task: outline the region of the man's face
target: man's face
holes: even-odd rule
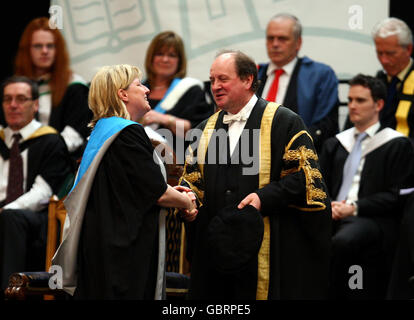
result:
[[[372,96],[370,89],[359,85],[354,85],[350,87],[348,97],[348,101],[349,117],[351,122],[358,128],[367,128],[373,124],[378,121],[379,113],[383,106],[383,100],[379,100],[375,102]]]
[[[38,109],[38,100],[32,100],[31,87],[27,83],[19,82],[17,83],[12,83],[8,85],[4,88],[3,103],[3,108],[5,116],[6,121],[8,125],[11,129],[16,131],[21,129],[31,122],[34,116]]]
[[[282,67],[287,64],[295,58],[297,54],[300,49],[302,41],[301,38],[296,39],[293,33],[293,29],[294,23],[291,19],[280,18],[273,20],[272,19],[269,23],[266,30],[266,44],[268,56],[271,61],[279,67]]]
[[[54,62],[56,52],[53,33],[51,32],[43,30],[38,30],[33,33],[32,38],[31,45],[31,49],[30,49],[32,61],[39,75],[49,72]]]
[[[211,67],[210,72],[211,90],[217,106],[221,109],[236,114],[247,103],[251,96],[250,88],[253,80],[253,76],[248,77],[244,80],[239,77],[237,73],[233,54],[225,53],[216,58]]]
[[[412,51],[412,45],[405,47],[401,46],[398,41],[398,37],[395,35],[384,38],[378,37],[375,38],[376,51],[378,59],[386,72],[390,76],[395,76],[399,73],[408,65]]]

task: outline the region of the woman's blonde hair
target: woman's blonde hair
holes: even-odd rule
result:
[[[118,97],[118,89],[127,89],[132,82],[137,78],[141,80],[142,72],[137,67],[125,64],[119,64],[121,65],[104,66],[96,73],[91,82],[88,99],[89,107],[93,114],[92,120],[88,125],[93,128],[99,119],[115,116],[127,119],[131,119],[124,102]]]

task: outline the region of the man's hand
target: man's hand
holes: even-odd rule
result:
[[[189,188],[184,186],[178,185],[176,186],[173,187],[173,188],[178,191],[181,192],[185,191],[186,192],[191,192],[193,191]]]
[[[242,209],[243,208],[247,205],[251,205],[257,209],[259,212],[261,209],[261,202],[259,197],[256,193],[252,193],[248,195],[239,203],[238,208],[238,209]]]
[[[196,196],[195,195],[191,189],[183,186],[175,186],[173,188],[185,195],[188,196],[190,201],[191,201],[191,205],[189,208],[185,209],[180,209],[181,214],[182,218],[188,222],[194,221],[198,213],[196,200]]]
[[[355,207],[351,204],[346,204],[345,200],[341,201],[335,201],[331,202],[332,212],[332,219],[337,220],[345,218],[349,216],[353,216],[354,215]]]

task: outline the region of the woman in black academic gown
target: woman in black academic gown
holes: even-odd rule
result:
[[[144,83],[151,91],[148,95],[149,103],[152,109],[142,118],[141,123],[154,129],[165,129],[159,132],[164,134],[166,129],[171,131],[172,135],[166,135],[166,138],[170,145],[174,147],[178,160],[184,161],[184,152],[187,146],[187,142],[184,139],[186,133],[214,113],[214,107],[206,94],[203,82],[198,79],[186,76],[187,70],[187,61],[183,39],[176,33],[172,31],[163,31],[154,37],[148,47],[145,59],[145,67],[147,79]]]
[[[76,262],[73,274],[63,281],[64,289],[75,286],[74,296],[81,299],[163,299],[164,267],[165,238],[159,236],[163,233],[163,214],[160,214],[160,206],[185,208],[184,219],[193,220],[196,214],[194,195],[181,187],[173,188],[166,184],[162,171],[162,164],[155,154],[151,143],[142,126],[135,121],[144,115],[150,108],[147,99],[149,91],[140,81],[141,73],[138,68],[126,64],[101,68],[90,83],[89,105],[94,115],[91,125],[93,129],[82,159],[75,184],[65,203],[68,213],[70,225],[60,249],[64,252],[58,252],[57,264],[63,263],[64,273],[69,273],[72,257]],[[79,244],[74,252],[65,249],[65,240],[69,243],[78,236]],[[82,189],[87,185],[91,186],[89,195]]]

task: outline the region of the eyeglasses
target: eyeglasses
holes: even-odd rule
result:
[[[44,49],[42,48],[45,47],[49,50],[51,50],[55,49],[55,44],[51,43],[47,44],[33,44],[32,47],[34,49],[39,51]]]
[[[30,97],[30,98],[23,95],[19,95],[15,97],[9,96],[7,96],[3,97],[3,104],[8,105],[10,105],[12,102],[14,98],[16,102],[16,103],[20,105],[24,104],[25,103],[30,100],[32,100],[34,99]]]

